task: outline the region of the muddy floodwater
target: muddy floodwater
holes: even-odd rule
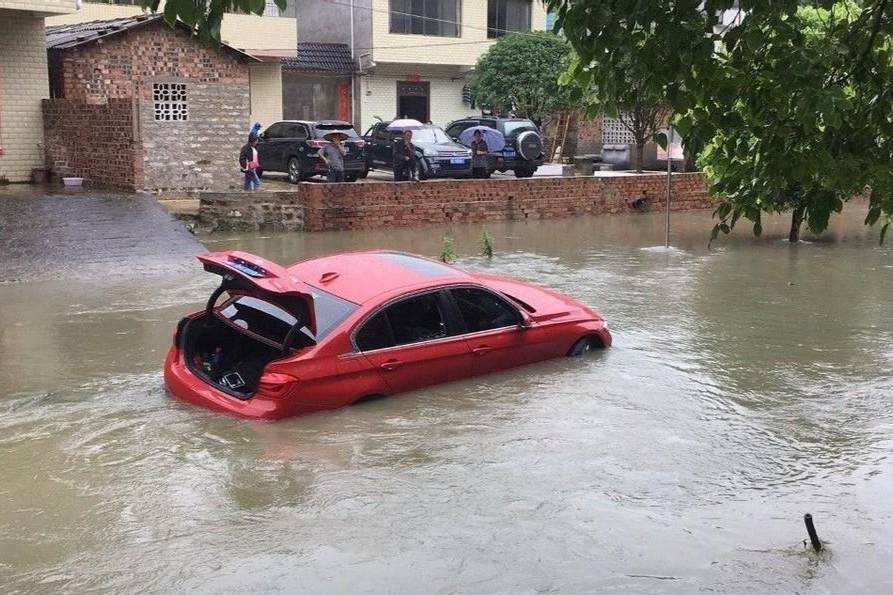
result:
[[[0,286],[0,593],[99,592],[479,593],[708,592],[890,593],[893,586],[893,242],[877,247],[877,231],[864,228],[858,206],[837,219],[828,233],[793,248],[782,241],[787,221],[772,221],[758,241],[742,230],[707,249],[710,213],[674,214],[673,250],[664,251],[661,214],[487,225],[497,252],[491,262],[477,255],[483,225],[453,227],[459,266],[524,278],[556,288],[602,310],[615,335],[613,348],[580,359],[554,361],[326,413],[271,424],[251,423],[174,402],[163,389],[161,364],[178,318],[202,305],[215,284],[202,270],[131,282],[120,271],[90,280],[57,279]],[[216,235],[200,239],[211,249],[243,248],[284,263],[348,248],[385,247],[438,256],[444,228],[308,235]],[[811,512],[827,549],[821,556],[804,549],[803,515]]]

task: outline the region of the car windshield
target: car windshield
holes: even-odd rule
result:
[[[517,132],[525,130],[537,130],[532,122],[524,120],[519,121],[508,121],[504,122],[504,135],[509,136]]]
[[[350,138],[357,138],[359,136],[352,126],[345,124],[317,124],[314,128],[314,134],[315,138],[322,138],[326,135],[334,131],[345,133]]]
[[[452,143],[452,141],[442,129],[434,127],[425,127],[427,128],[416,129],[412,130],[413,136],[412,141],[416,143],[429,143],[433,144],[438,143]]]

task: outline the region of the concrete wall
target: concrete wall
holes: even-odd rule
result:
[[[43,120],[40,102],[49,95],[44,18],[33,13],[7,10],[0,10],[0,146],[3,150],[0,160],[0,179],[15,182],[30,180],[32,169],[44,167],[43,141]]]
[[[37,16],[48,16],[52,14],[60,14],[71,13],[76,10],[75,0],[0,0],[0,20],[4,17],[3,10],[17,10],[26,11],[34,13],[41,13]]]
[[[459,37],[443,37],[419,35],[391,34],[389,16],[390,0],[372,0],[375,11],[372,15],[373,27],[373,59],[379,63],[388,62],[430,64],[441,64],[473,66],[494,41],[487,38],[487,0],[461,0],[460,15],[461,24]],[[531,11],[531,29],[536,30],[544,30],[546,25],[546,13],[544,5],[538,0],[533,0]],[[441,51],[436,50],[439,45],[444,46]]]
[[[300,184],[295,192],[210,194],[202,196],[199,217],[201,225],[207,229],[292,230],[314,231],[368,229],[459,222],[476,222],[502,220],[529,220],[637,212],[632,203],[644,196],[647,208],[661,208],[666,175],[646,175],[610,177],[435,181],[422,183]],[[690,210],[712,207],[705,179],[701,174],[674,174],[672,210]]]
[[[249,65],[251,105],[251,122],[260,122],[265,126],[283,118],[282,85],[282,70],[279,63],[261,63]]]
[[[249,50],[284,50],[283,55],[289,51],[293,52],[296,45],[296,22],[294,18],[274,16],[260,16],[236,14],[225,14],[221,29],[222,40],[237,48]],[[135,16],[145,12],[138,6],[103,4],[84,2],[81,9],[75,13],[47,18],[47,25],[58,25]],[[159,6],[158,11],[163,12],[163,0]],[[71,0],[72,10],[75,3]],[[58,3],[64,0],[53,0]]]

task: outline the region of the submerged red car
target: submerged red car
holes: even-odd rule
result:
[[[600,314],[569,297],[527,283],[489,275],[468,273],[436,261],[405,253],[385,251],[355,252],[307,260],[286,268],[245,252],[227,251],[198,256],[207,271],[221,276],[222,282],[209,298],[205,309],[181,319],[165,363],[165,381],[172,395],[184,401],[252,419],[275,419],[345,406],[356,402],[553,358],[610,346],[613,338]]]

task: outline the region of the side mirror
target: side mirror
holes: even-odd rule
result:
[[[532,327],[532,321],[530,316],[524,309],[519,309],[519,312],[521,319],[518,326],[522,329],[526,329]]]

